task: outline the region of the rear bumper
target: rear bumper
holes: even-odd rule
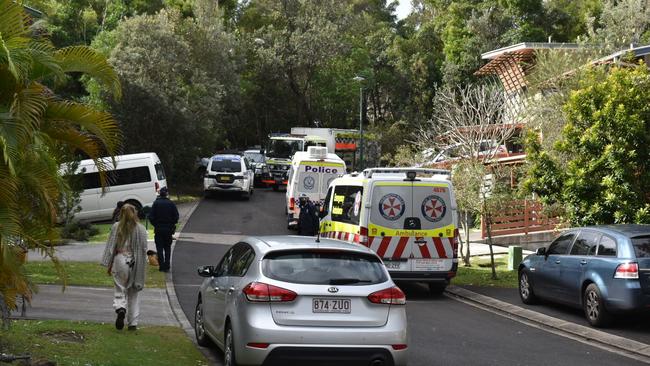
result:
[[[243,191],[243,188],[239,186],[231,185],[210,185],[212,186],[205,187],[205,191],[224,191],[239,192]]]
[[[608,291],[605,303],[607,310],[614,312],[647,311],[650,311],[650,294],[643,291],[638,280],[613,280],[622,282],[620,282],[608,287]]]
[[[453,263],[452,268],[448,271],[427,271],[423,272],[409,271],[389,271],[391,277],[394,281],[411,282],[422,282],[448,284],[452,278],[456,276],[458,263]]]
[[[265,366],[307,365],[313,366],[324,365],[350,366],[367,365],[374,361],[381,362],[381,365],[388,366],[392,366],[396,365],[393,354],[386,348],[372,347],[363,348],[355,347],[304,347],[278,346],[270,352],[263,364]],[[404,363],[397,363],[398,366]]]
[[[269,305],[261,305],[246,310],[240,308],[237,315],[232,318],[235,337],[235,349],[238,362],[245,365],[268,365],[264,362],[269,358],[269,365],[273,365],[278,360],[288,360],[282,365],[311,365],[314,360],[323,360],[323,355],[331,355],[337,360],[345,360],[348,356],[357,361],[358,357],[375,354],[379,350],[383,350],[381,354],[390,354],[394,366],[406,365],[408,348],[403,350],[393,350],[391,344],[407,344],[407,328],[405,307],[391,308],[386,324],[378,327],[329,327],[307,326],[285,326],[277,325],[270,314]],[[268,347],[264,349],[250,347],[246,345],[252,342],[270,343]],[[306,357],[303,362],[296,361],[293,357]],[[357,362],[353,365],[368,364]],[[320,353],[313,353],[316,348]]]

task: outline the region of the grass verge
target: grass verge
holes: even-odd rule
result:
[[[192,366],[207,365],[207,360],[194,346],[181,328],[164,326],[142,326],[137,331],[117,330],[110,324],[63,321],[38,321],[14,320],[9,331],[0,332],[0,348],[4,353],[17,354],[30,354],[33,360],[44,359],[56,362],[57,365],[90,365],[141,366],[188,365]]]
[[[89,238],[89,242],[101,243],[105,243],[108,239],[112,225],[112,223],[101,223],[92,225],[99,230],[99,233]],[[145,226],[147,226],[148,232],[148,239],[153,241],[154,237],[154,230],[153,225],[149,224]],[[144,224],[146,222],[141,222]]]
[[[507,268],[507,256],[495,256],[495,261],[497,276],[496,280],[492,279],[492,275],[489,257],[475,258],[472,259],[472,267],[466,267],[459,263],[458,271],[456,277],[452,279],[451,283],[458,286],[467,285],[486,287],[493,287],[516,288],[518,285],[517,271],[509,271]]]
[[[88,286],[113,287],[113,278],[107,275],[106,268],[94,262],[61,262],[65,271],[66,285],[79,286]],[[31,261],[24,264],[25,270],[32,282],[39,284],[63,284],[52,262],[48,261],[39,262]],[[165,278],[164,273],[158,271],[158,266],[147,265],[147,272],[145,276],[146,280],[145,287],[154,288],[165,288]]]

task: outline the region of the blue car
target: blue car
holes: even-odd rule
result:
[[[519,267],[519,293],[522,301],[526,304],[532,304],[542,299],[582,308],[589,323],[597,327],[607,326],[615,313],[650,310],[650,225],[610,225],[570,229],[564,232],[547,247],[539,248],[536,253],[526,257]]]

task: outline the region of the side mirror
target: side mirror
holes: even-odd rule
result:
[[[260,149],[260,154],[264,155],[265,154],[265,150],[264,149]]]
[[[546,249],[545,247],[541,247],[536,250],[536,255],[541,255],[539,256],[546,255]]]
[[[202,267],[198,267],[197,271],[199,276],[204,277],[212,277],[214,273],[214,267],[212,266],[200,266]]]

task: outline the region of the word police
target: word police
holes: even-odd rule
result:
[[[305,167],[305,172],[322,173],[332,174],[336,174],[338,173],[338,169],[337,168],[318,166],[315,167],[307,165]]]

